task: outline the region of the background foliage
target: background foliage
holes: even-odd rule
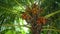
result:
[[[0,34],[31,34],[31,32],[29,28],[27,28],[31,26],[27,25],[26,21],[24,20],[22,20],[21,16],[23,11],[24,13],[25,11],[25,9],[27,5],[31,6],[34,2],[38,2],[40,3],[40,6],[43,7],[44,11],[41,15],[50,20],[48,22],[44,27],[43,25],[43,29],[41,30],[43,30],[42,34],[46,34],[47,32],[51,34],[60,34],[60,0],[0,0]],[[39,1],[40,1],[41,2],[39,2]]]

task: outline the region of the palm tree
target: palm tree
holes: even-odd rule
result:
[[[22,29],[25,27],[29,28],[29,30],[28,30],[30,33],[29,34],[33,33],[31,34],[43,34],[41,33],[46,34],[60,34],[60,15],[59,17],[60,13],[60,0],[0,0],[0,33],[3,34],[10,34],[8,33],[13,34],[27,34],[29,33],[27,33]],[[24,20],[28,23],[25,25],[23,24],[25,23]],[[17,31],[16,29],[21,29]],[[23,31],[22,32],[22,30],[23,30]],[[18,33],[18,31],[19,31],[19,32]]]

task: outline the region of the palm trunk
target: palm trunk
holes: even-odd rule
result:
[[[32,34],[41,34],[41,28],[42,28],[41,24],[40,25],[36,25],[35,27],[33,24],[31,28]]]

